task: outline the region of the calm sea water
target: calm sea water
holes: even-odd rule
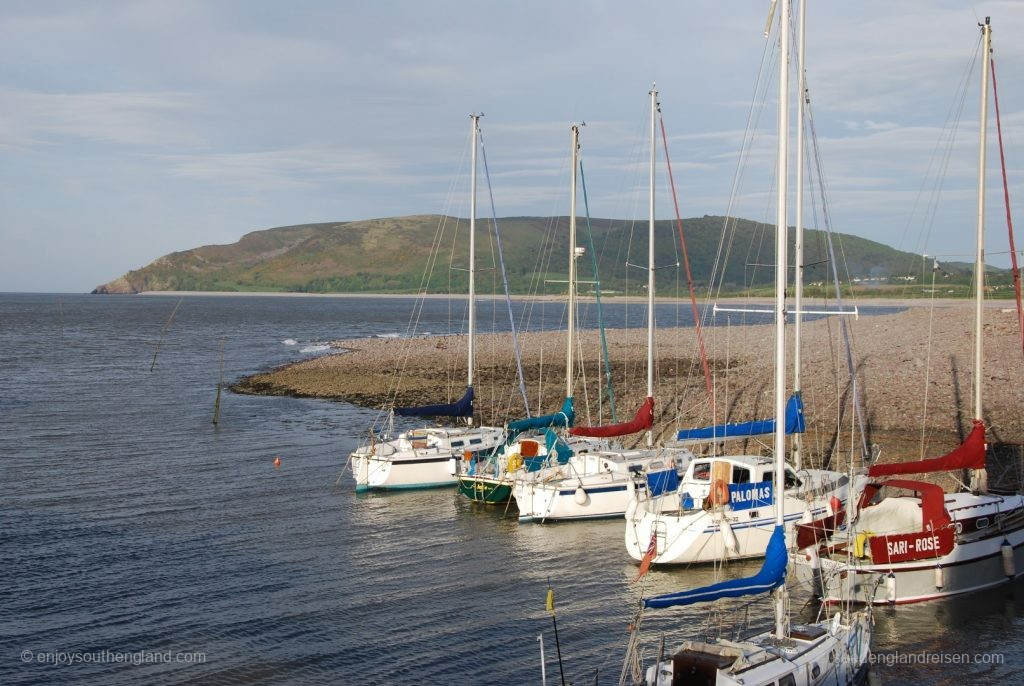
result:
[[[176,298],[57,295],[0,295],[0,652],[0,683],[210,684],[539,684],[541,635],[551,684],[559,681],[553,621],[543,608],[548,583],[555,589],[559,641],[566,682],[617,684],[627,635],[642,589],[629,583],[636,571],[624,549],[620,521],[523,527],[500,510],[473,507],[450,489],[358,496],[343,466],[376,412],[335,402],[223,395],[220,425],[211,423],[222,349],[226,381],[307,355],[302,348],[333,338],[400,334],[408,330],[411,299],[186,297],[167,326]],[[875,670],[884,683],[1016,683],[1024,664],[1024,586],[1018,584],[948,602],[877,612],[876,650],[893,657]],[[705,626],[705,609],[646,614],[642,626],[649,660],[663,634],[671,646]],[[643,591],[649,595],[707,582],[712,569],[652,571]],[[444,333],[461,325],[459,306],[433,300],[421,315],[418,332]],[[771,608],[761,602],[726,613],[727,623],[763,623]],[[610,325],[642,322],[643,307],[609,307]],[[562,308],[535,305],[534,328],[559,326]],[[960,664],[960,653],[989,654],[1000,664]],[[735,565],[728,573],[752,572],[758,565]],[[500,322],[503,305],[482,315]],[[945,664],[909,665],[907,661],[941,659]],[[658,317],[671,323],[676,311],[670,307]],[[154,352],[166,326],[154,367]]]

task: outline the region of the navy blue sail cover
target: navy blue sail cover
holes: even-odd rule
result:
[[[394,414],[405,416],[437,416],[460,417],[471,417],[473,413],[473,406],[474,392],[472,386],[468,386],[465,393],[461,399],[454,403],[428,405],[412,407],[394,407]]]
[[[680,430],[677,435],[678,440],[712,439],[723,439],[727,438],[768,434],[775,433],[775,418],[742,423],[717,425],[717,426]],[[805,424],[801,394],[795,393],[787,402],[785,413],[784,427],[786,435],[805,432]]]
[[[788,559],[783,526],[776,526],[773,532],[766,550],[766,556],[761,570],[754,576],[730,580],[703,587],[653,597],[643,600],[644,607],[653,608],[663,608],[709,602],[725,598],[733,598],[770,592],[784,582]]]

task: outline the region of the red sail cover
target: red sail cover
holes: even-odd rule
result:
[[[917,491],[921,496],[922,526],[920,531],[903,534],[893,534],[870,537],[869,542],[873,563],[880,564],[939,558],[950,553],[956,544],[950,516],[945,507],[945,495],[943,489],[938,485],[914,481],[893,479],[869,486],[865,491],[872,491],[872,495],[882,486]]]
[[[974,420],[974,426],[968,437],[957,449],[942,457],[904,463],[895,463],[870,466],[868,473],[870,477],[925,473],[963,469],[983,469],[986,463],[985,442],[985,430],[984,423],[979,420]]]
[[[649,429],[653,424],[654,398],[649,396],[644,401],[632,421],[613,425],[590,427],[575,427],[570,430],[570,435],[594,437],[612,437],[632,434]]]

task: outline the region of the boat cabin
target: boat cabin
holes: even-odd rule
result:
[[[681,509],[689,510],[729,505],[734,509],[769,506],[772,502],[774,464],[769,458],[758,456],[723,456],[706,458],[693,458],[679,488]],[[785,489],[799,487],[802,483],[794,470],[786,465]]]

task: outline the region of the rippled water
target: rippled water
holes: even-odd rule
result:
[[[405,332],[411,300],[193,297],[184,299],[165,333],[152,371],[154,351],[176,302],[175,298],[32,295],[0,295],[0,571],[0,683],[80,682],[102,684],[250,683],[523,684],[540,682],[539,635],[543,634],[549,682],[558,683],[553,623],[543,606],[548,582],[555,588],[559,638],[567,682],[616,683],[640,590],[628,583],[637,571],[623,549],[621,522],[520,526],[500,510],[475,508],[451,490],[355,495],[349,474],[337,481],[347,457],[376,413],[339,402],[223,395],[220,425],[211,422],[222,347],[226,380],[304,356],[299,350],[333,338]],[[941,604],[878,611],[878,651],[1002,652],[1003,665],[884,666],[878,669],[884,683],[995,683],[1021,670],[1024,606],[1020,584]],[[649,657],[664,633],[674,642],[701,629],[705,610],[647,615],[643,624]],[[712,569],[653,571],[646,586],[648,595],[709,581]],[[202,660],[163,664],[101,662],[103,653],[202,653]],[[418,331],[447,332],[452,316],[446,301],[427,306]],[[771,609],[757,605],[724,617],[760,622]],[[611,323],[644,316],[641,307],[609,309]],[[55,653],[79,653],[77,664],[52,664]],[[557,327],[562,311],[551,305],[542,326]]]

